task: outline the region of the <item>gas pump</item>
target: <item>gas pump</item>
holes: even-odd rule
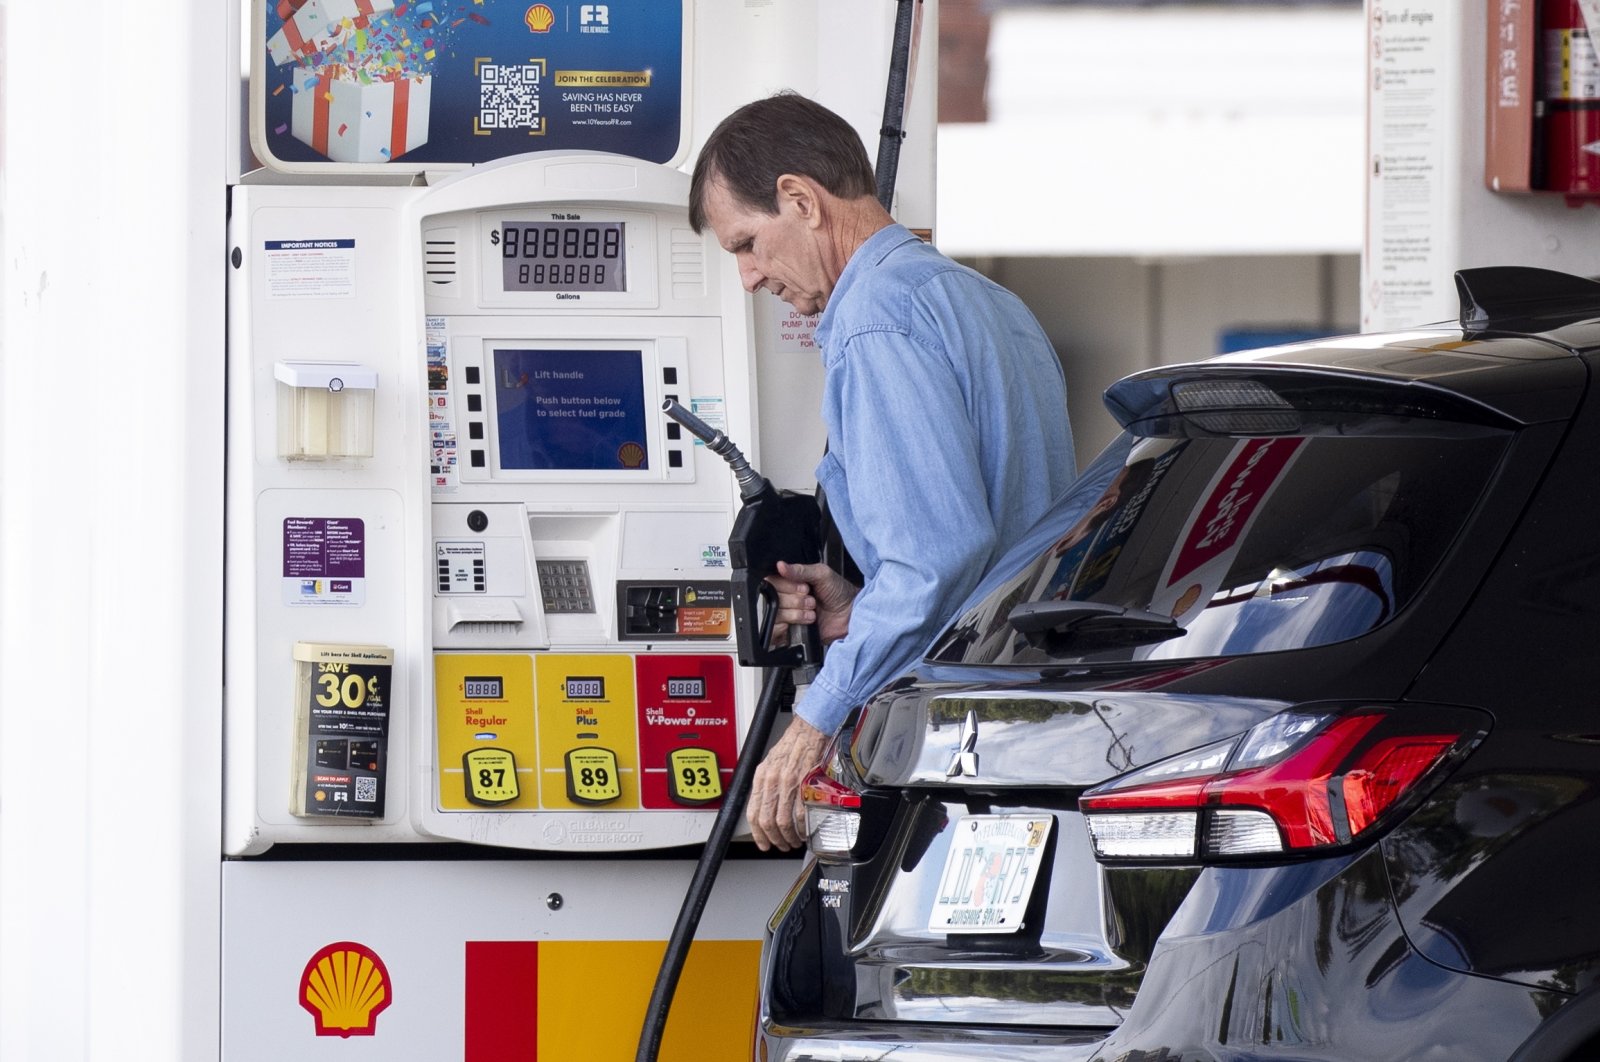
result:
[[[754,707],[756,670],[737,668],[727,534],[740,502],[720,458],[657,412],[669,400],[730,431],[752,436],[755,387],[748,302],[724,254],[686,226],[686,174],[625,156],[557,153],[524,156],[463,171],[427,188],[322,189],[244,186],[234,198],[236,329],[229,519],[252,547],[231,553],[229,736],[227,851],[240,857],[305,846],[457,841],[562,857],[523,865],[534,876],[527,893],[498,900],[517,915],[602,935],[629,919],[586,903],[605,878],[611,904],[633,913],[677,900],[658,868],[584,859],[699,844],[709,832]],[[405,876],[470,911],[479,861],[408,865]],[[731,867],[751,926],[793,873],[782,860]],[[337,865],[318,860],[294,866],[314,881]]]
[[[270,165],[232,188],[229,234],[229,365],[222,1052],[225,1059],[345,1057],[369,1036],[383,1058],[620,1058],[632,1052],[673,915],[729,788],[758,699],[761,670],[739,666],[729,536],[742,499],[721,458],[659,411],[670,401],[746,445],[765,469],[808,470],[824,447],[809,399],[821,372],[805,323],[741,290],[731,257],[687,226],[689,115],[706,107],[714,117],[780,84],[752,84],[739,48],[779,28],[753,19],[696,20],[688,0],[674,19],[644,0],[606,5],[398,4],[343,14],[339,0],[256,8],[255,40],[271,72],[252,81],[252,140]],[[735,856],[712,893],[677,992],[668,1058],[737,1057],[749,1050],[756,957],[766,916],[796,876],[795,860]],[[473,140],[464,165],[439,160],[434,149],[466,139],[446,129],[452,69],[364,70],[358,48],[320,48],[331,73],[296,57],[288,38],[376,47],[401,17],[419,56],[427,47],[483,78],[511,77],[506,56],[474,56],[464,42],[475,25],[514,28],[519,99],[540,85],[542,140],[521,131],[501,158]],[[640,135],[637,154],[591,146],[619,125],[572,109],[565,143],[552,106],[562,86],[586,109],[640,90],[645,81],[683,95],[645,101],[678,141]],[[605,32],[620,36],[636,15],[650,39],[608,64]],[[342,134],[363,138],[355,162],[339,163],[331,147]],[[881,62],[860,79],[869,113],[882,86]],[[767,406],[808,412],[801,423],[762,418]],[[859,22],[859,7],[842,5],[826,17]],[[777,436],[785,446],[767,462],[760,444]],[[372,135],[394,161],[371,162]]]

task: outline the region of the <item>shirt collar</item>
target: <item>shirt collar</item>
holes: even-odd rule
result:
[[[871,236],[852,254],[833,289],[819,321],[816,331],[816,340],[820,348],[826,343],[834,308],[841,304],[848,289],[869,271],[879,265],[897,248],[919,238],[908,229],[897,223],[892,223]]]

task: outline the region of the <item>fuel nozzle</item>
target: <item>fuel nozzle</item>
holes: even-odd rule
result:
[[[723,432],[712,428],[671,398],[663,402],[662,411],[703,442],[707,448],[727,462],[735,476],[742,502],[728,540],[733,614],[740,663],[745,666],[807,668],[820,664],[822,649],[815,624],[790,628],[791,644],[772,645],[777,593],[764,579],[777,571],[778,562],[815,563],[821,559],[821,514],[814,496],[779,490],[756,471]]]
[[[750,465],[737,446],[722,431],[713,428],[670,397],[663,402],[662,411],[702,441],[711,451],[724,459],[729,465],[736,479],[742,500],[748,500],[755,497],[768,487],[766,480]]]

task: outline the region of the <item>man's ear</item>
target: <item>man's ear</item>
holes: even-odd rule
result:
[[[776,182],[776,201],[780,213],[793,209],[812,227],[816,227],[822,223],[823,201],[821,188],[810,178],[790,173],[786,173],[779,176]]]

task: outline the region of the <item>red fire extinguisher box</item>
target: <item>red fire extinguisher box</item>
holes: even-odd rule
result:
[[[1492,191],[1512,193],[1534,192],[1535,37],[1538,17],[1532,0],[1491,0],[1487,5],[1486,107],[1485,114],[1485,185]]]
[[[1600,200],[1600,54],[1595,47],[1600,35],[1600,0],[1491,0],[1488,5],[1485,182],[1491,190],[1501,192],[1548,192],[1565,195],[1571,205]]]

